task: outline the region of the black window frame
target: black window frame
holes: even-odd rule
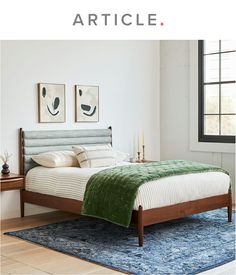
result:
[[[198,141],[201,142],[205,142],[226,143],[235,143],[235,136],[223,135],[205,135],[204,132],[204,41],[199,39],[198,44]],[[223,83],[236,83],[236,81],[223,81]],[[214,84],[219,84],[219,86],[221,82],[217,82]]]

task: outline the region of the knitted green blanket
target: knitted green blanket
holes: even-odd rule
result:
[[[200,173],[212,171],[219,171],[228,174],[228,172],[219,167],[211,165],[188,161],[182,160],[169,160],[167,161],[162,161],[151,163],[132,165],[119,166],[103,170],[93,175],[89,180],[87,184],[84,199],[82,213],[84,215],[100,218],[111,222],[117,224],[127,227],[129,226],[131,219],[133,207],[138,188],[144,183],[166,177],[186,174],[195,173]]]

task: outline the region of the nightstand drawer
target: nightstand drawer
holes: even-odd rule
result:
[[[1,180],[1,191],[13,190],[18,189],[23,189],[24,187],[24,178],[17,178],[15,179],[5,179]]]

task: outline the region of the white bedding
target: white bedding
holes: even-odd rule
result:
[[[134,209],[137,210],[140,204],[144,210],[171,205],[179,203],[228,193],[230,181],[229,176],[221,172],[207,172],[205,173],[199,173],[174,176],[164,178],[146,183],[139,187],[136,199],[134,205]],[[67,167],[49,168],[38,166],[29,171],[26,177],[26,190],[46,194],[83,201],[83,198],[87,182],[93,174],[107,168],[89,168]],[[129,163],[121,163],[125,165]]]

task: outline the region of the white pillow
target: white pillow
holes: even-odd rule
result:
[[[76,157],[73,151],[51,151],[49,152],[43,153],[33,156],[32,157],[33,160],[40,165],[47,167],[53,168],[58,167],[78,167],[79,165]]]
[[[73,146],[74,154],[75,152],[78,161],[81,168],[89,168],[104,167],[116,165],[116,157],[115,153],[110,144],[100,144],[96,145],[92,145],[86,146],[87,145],[79,146]]]
[[[116,162],[119,163],[125,161],[129,161],[130,157],[131,156],[127,153],[119,151],[115,151],[116,157]]]

